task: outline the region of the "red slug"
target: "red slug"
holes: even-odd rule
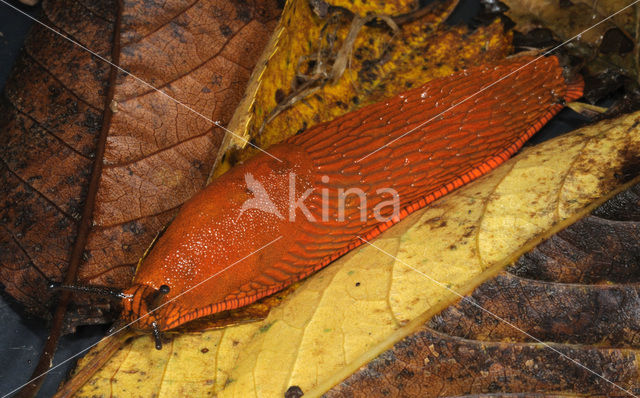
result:
[[[566,103],[582,96],[583,83],[581,77],[569,78],[556,57],[533,58],[524,55],[492,65],[473,68],[433,81],[383,102],[367,106],[326,123],[320,124],[269,148],[268,152],[278,159],[262,154],[234,168],[213,182],[184,204],[176,217],[140,263],[132,285],[124,293],[122,322],[135,322],[135,329],[159,331],[170,329],[197,318],[246,305],[282,289],[322,268],[359,245],[376,236],[414,211],[488,172],[509,158]]]

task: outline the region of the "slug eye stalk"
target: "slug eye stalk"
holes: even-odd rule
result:
[[[166,296],[170,291],[170,287],[166,285],[161,285],[156,291],[145,297],[145,300],[149,309],[152,311],[158,308],[161,304],[162,298]]]

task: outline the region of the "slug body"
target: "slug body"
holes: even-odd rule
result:
[[[517,57],[494,65],[474,68],[431,82],[381,103],[374,104],[312,128],[268,149],[269,153],[280,160],[261,154],[227,172],[185,203],[176,217],[140,264],[131,287],[125,291],[123,321],[132,322],[153,309],[157,310],[137,321],[133,327],[143,330],[167,330],[197,318],[249,304],[315,272],[359,245],[374,237],[412,212],[493,169],[510,157],[566,103],[582,96],[582,80],[578,77],[568,82],[556,58]]]

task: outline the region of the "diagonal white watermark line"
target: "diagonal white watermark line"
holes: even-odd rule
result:
[[[81,48],[101,60],[116,68],[122,72],[130,76],[143,85],[159,93],[175,103],[194,113],[214,125],[222,129],[226,132],[242,140],[246,143],[271,157],[279,162],[283,161],[267,151],[259,147],[225,127],[218,122],[211,119],[191,107],[145,81],[130,72],[115,64],[83,45],[35,18],[4,0],[0,0],[0,2],[4,4],[18,12],[75,45]]]
[[[30,383],[44,376],[56,368],[86,352],[97,345],[116,334],[122,331],[141,319],[146,317],[192,290],[205,283],[214,277],[226,271],[251,256],[259,252],[282,238],[284,236],[280,236],[252,252],[228,266],[179,294],[165,303],[148,312],[131,322],[123,326],[94,343],[70,357],[57,364],[46,371],[22,384],[9,392],[4,394],[1,398],[6,398],[18,391]]]
[[[81,48],[133,78],[142,84],[158,92],[174,102],[182,106],[229,133],[243,140],[247,143],[277,160],[281,160],[222,126],[219,122],[214,121],[134,75],[97,54],[84,46],[10,4],[4,0],[0,0],[4,4]],[[636,395],[616,384],[533,336],[476,303],[466,298],[460,294],[378,247],[358,236],[361,240],[400,262],[442,287],[450,291],[478,308],[517,330],[579,366],[631,396],[636,397]],[[550,50],[514,71],[504,76],[493,83],[447,109],[397,138],[384,145],[362,158],[355,161],[358,162],[368,157],[401,138],[421,127],[450,110],[479,94],[546,55],[565,45],[576,38],[634,5],[640,2],[637,0],[618,11]],[[6,398],[33,381],[45,375],[56,368],[87,351],[106,339],[120,332],[139,320],[145,317],[198,286],[232,267],[241,261],[263,249],[282,238],[281,236],[213,275],[170,300],[166,303],[145,314],[74,355],[6,394],[1,397]]]
[[[478,304],[469,297],[463,295],[402,260],[367,240],[364,239],[358,235],[358,239],[371,246],[402,264],[408,268],[414,271],[428,279],[437,285],[447,290],[486,313],[493,317],[497,320],[504,323],[533,340],[587,371],[603,380],[629,395],[638,398],[635,394],[617,384],[565,354],[548,344],[537,338],[505,319]]]
[[[563,46],[577,38],[581,37],[585,33],[636,4],[640,2],[640,0],[635,0],[635,1],[579,33],[553,48],[543,53],[531,61],[504,76],[487,86],[467,97],[463,100],[452,105],[446,109],[396,138],[385,144],[363,157],[356,160],[356,163],[365,159],[381,150],[407,135],[424,126],[430,122],[469,100],[473,98],[517,72]]]

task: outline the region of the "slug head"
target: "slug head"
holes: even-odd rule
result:
[[[123,292],[123,308],[120,319],[112,329],[116,329],[122,326],[127,325],[138,331],[145,332],[151,332],[154,336],[157,350],[162,348],[161,337],[160,333],[163,328],[165,316],[169,315],[166,307],[162,303],[162,298],[166,296],[170,291],[170,287],[166,285],[162,285],[157,289],[149,285],[143,284],[135,284]]]
[[[110,328],[109,334],[116,333],[121,329],[129,326],[137,331],[146,332],[151,332],[154,336],[157,350],[162,348],[161,337],[161,331],[166,323],[162,322],[167,316],[171,316],[171,310],[162,303],[162,300],[171,290],[169,286],[163,284],[157,289],[149,285],[143,284],[135,284],[124,291],[106,287],[97,286],[75,285],[67,285],[52,281],[48,283],[48,288],[52,290],[65,290],[80,293],[92,294],[105,296],[121,300],[123,307],[120,319]]]

